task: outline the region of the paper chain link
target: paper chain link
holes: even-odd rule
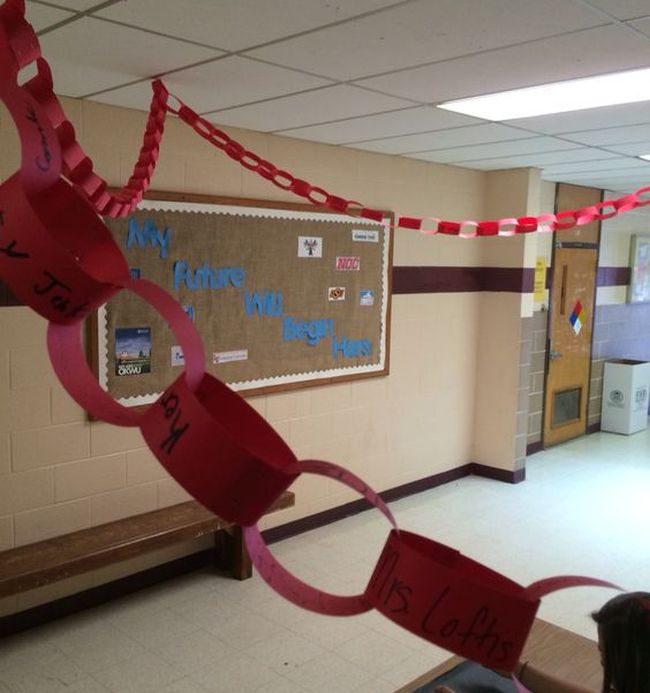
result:
[[[52,91],[52,80],[32,27],[24,20],[24,0],[7,0],[0,8],[0,97],[10,112],[21,139],[21,168],[0,186],[0,276],[17,295],[48,321],[47,346],[55,372],[70,395],[97,418],[120,426],[138,426],[149,448],[171,476],[207,508],[227,521],[242,524],[253,563],[269,585],[288,600],[319,613],[344,616],[375,609],[408,630],[459,655],[504,670],[514,670],[542,597],[553,591],[575,585],[615,586],[602,580],[577,576],[555,577],[524,587],[450,548],[419,535],[399,530],[391,513],[381,497],[356,475],[328,461],[299,461],[284,440],[243,398],[205,371],[205,355],[199,334],[179,304],[164,289],[143,279],[132,279],[121,251],[96,213],[122,217],[137,204],[148,184],[156,162],[162,133],[167,92],[160,83],[154,83],[154,97],[142,148],[132,177],[121,191],[112,195],[75,139],[74,131]],[[256,524],[276,499],[302,473],[320,474],[350,486],[384,514],[393,527],[365,591],[349,597],[328,594],[304,583],[281,566],[270,554]],[[120,405],[101,389],[85,362],[80,333],[83,321],[91,311],[125,288],[151,304],[164,317],[183,348],[186,369],[143,414]],[[210,126],[203,135],[220,143],[225,152],[277,183],[322,204],[319,194],[336,211],[350,211],[350,204],[290,176],[244,150]],[[36,60],[38,75],[21,87],[17,81],[19,70]],[[361,215],[372,218],[375,212],[361,207]],[[181,106],[183,117],[198,124]]]
[[[639,207],[650,204],[650,186],[645,186],[632,193],[613,200],[606,200],[599,203],[574,210],[562,211],[558,213],[480,221],[447,221],[434,217],[420,217],[396,214],[396,222],[391,226],[418,230],[425,234],[441,234],[470,238],[488,236],[511,236],[517,234],[537,232],[552,232],[590,223],[596,220],[604,220]],[[385,215],[382,211],[367,207],[360,202],[333,195],[324,189],[296,177],[246,149],[241,144],[200,116],[177,97],[173,96],[180,106],[174,107],[167,103],[166,109],[176,115],[210,143],[247,169],[256,173],[283,190],[292,192],[314,204],[341,213],[356,215],[376,221],[381,221]]]

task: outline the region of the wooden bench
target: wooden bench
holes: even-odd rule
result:
[[[217,567],[231,570],[234,577],[242,580],[252,576],[251,564],[244,543],[241,527],[225,521],[211,513],[194,500],[134,516],[9,550],[0,553],[0,598],[9,596],[49,584],[178,543],[211,534],[215,534],[215,557]],[[293,492],[285,492],[268,511],[272,512],[295,505]]]
[[[595,691],[602,690],[602,668],[596,642],[540,619],[536,618],[520,659],[526,661],[537,667],[570,683]],[[461,662],[462,658],[453,656],[396,691],[394,693],[414,693]],[[429,689],[433,692],[433,684]]]

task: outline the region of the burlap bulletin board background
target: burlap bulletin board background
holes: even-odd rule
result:
[[[107,221],[134,275],[154,281],[171,293],[192,317],[205,345],[207,370],[245,395],[352,378],[388,374],[391,234],[386,225],[319,212],[307,207],[297,210],[258,207],[258,201],[241,201],[243,205],[145,200],[129,218]],[[128,292],[121,292],[99,312],[97,323],[98,374],[101,384],[123,404],[136,405],[150,403],[178,375],[183,365],[177,340],[164,321],[149,306]],[[129,338],[138,333],[142,338],[134,354],[129,354]],[[145,363],[144,369],[128,365]]]

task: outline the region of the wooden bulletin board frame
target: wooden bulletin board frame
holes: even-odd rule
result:
[[[206,348],[206,369],[245,397],[389,374],[392,256],[391,213],[387,213],[383,224],[332,213],[313,206],[241,198],[150,192],[135,212],[124,220],[106,220],[133,271],[160,284],[191,311],[193,297],[199,303],[193,316]],[[101,385],[126,407],[150,404],[181,370],[172,366],[179,350],[168,327],[153,312],[125,291],[99,310],[89,329],[89,352]],[[137,331],[144,333],[140,360],[124,346]],[[245,378],[230,375],[246,372]],[[303,368],[308,360],[314,368]],[[209,257],[211,251],[221,257]]]

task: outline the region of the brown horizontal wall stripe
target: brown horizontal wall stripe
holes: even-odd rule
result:
[[[17,306],[24,305],[24,303],[14,295],[4,283],[0,282],[0,307]]]
[[[428,293],[443,293],[489,291],[523,293],[533,292],[534,282],[534,270],[530,268],[458,267],[447,267],[395,266],[393,270],[393,294]],[[628,286],[630,277],[630,267],[599,267],[597,275],[597,286]],[[8,287],[0,282],[0,307],[23,305],[23,302],[12,294]],[[547,273],[546,287],[550,287],[551,269]]]
[[[534,282],[534,270],[530,268],[470,267],[444,267],[398,266],[393,268],[393,294],[471,292],[484,291],[528,293],[533,292]]]
[[[627,286],[630,281],[630,267],[599,267],[597,274],[597,286]]]

